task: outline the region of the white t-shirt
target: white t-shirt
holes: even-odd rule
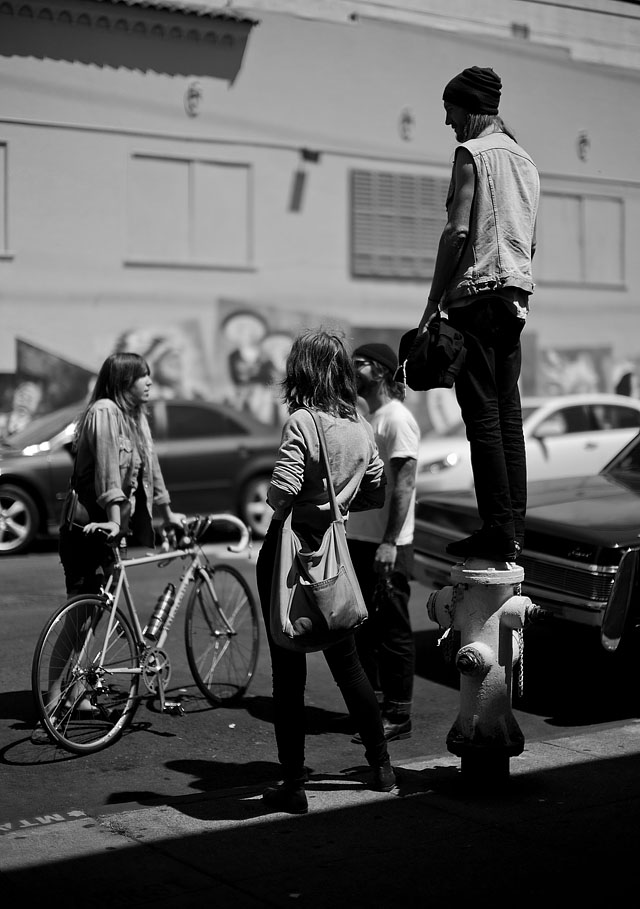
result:
[[[378,543],[382,542],[387,526],[391,499],[395,485],[390,465],[392,458],[412,458],[417,460],[420,437],[420,429],[415,419],[407,407],[397,399],[393,399],[376,410],[369,418],[379,452],[384,464],[387,481],[385,504],[383,508],[351,513],[347,522],[347,534],[349,538]],[[414,490],[406,518],[396,544],[407,545],[413,542],[414,528],[415,490]]]

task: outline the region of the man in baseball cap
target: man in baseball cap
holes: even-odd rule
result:
[[[398,366],[397,355],[386,343],[371,342],[358,346],[352,356],[356,374],[358,392],[368,406],[369,418],[387,477],[387,493],[383,509],[351,513],[347,523],[347,533],[352,560],[369,612],[369,619],[356,633],[356,642],[363,667],[382,704],[383,725],[387,741],[406,738],[411,735],[411,716],[415,655],[414,642],[408,608],[412,570],[416,471],[420,430],[412,414],[403,402],[405,388],[393,379]]]

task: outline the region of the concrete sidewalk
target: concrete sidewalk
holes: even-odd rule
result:
[[[36,819],[33,826],[17,826],[0,836],[0,891],[5,905],[45,903],[49,907],[154,907],[158,909],[225,907],[403,907],[443,906],[447,900],[467,900],[476,907],[507,901],[524,906],[543,899],[546,906],[609,906],[635,892],[640,836],[640,720],[618,728],[604,727],[588,734],[527,744],[522,755],[510,761],[510,779],[493,788],[472,784],[459,770],[459,759],[446,753],[407,763],[394,759],[400,781],[396,793],[378,794],[365,788],[366,769],[334,777],[314,776],[308,786],[310,810],[306,817],[265,813],[258,789],[237,789],[190,796],[162,806],[119,805],[117,811],[69,812],[48,824]]]

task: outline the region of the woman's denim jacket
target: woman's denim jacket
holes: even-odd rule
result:
[[[534,288],[532,277],[531,263],[540,188],[538,171],[530,156],[505,133],[497,132],[460,144],[472,155],[475,169],[476,185],[467,241],[457,268],[446,290],[443,301],[445,305],[459,298],[508,287],[517,287],[530,294]],[[453,176],[447,202],[449,208],[455,188]]]
[[[85,505],[92,519],[105,519],[97,516],[95,506],[104,511],[108,505],[126,499],[130,500],[133,512],[135,505],[135,495],[140,477],[145,491],[148,512],[151,517],[153,505],[169,504],[170,498],[164,482],[146,418],[142,416],[142,428],[146,441],[145,452],[141,453],[136,445],[124,415],[116,403],[109,399],[100,399],[93,404],[87,415],[81,436],[78,440],[76,458],[76,480],[79,499]]]

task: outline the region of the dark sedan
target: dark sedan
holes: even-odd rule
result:
[[[598,475],[536,482],[530,484],[524,549],[519,562],[525,573],[522,592],[557,618],[602,629],[604,646],[615,650],[624,626],[636,626],[640,613],[640,600],[638,596],[638,564],[640,549],[640,438],[638,434]],[[450,583],[450,569],[455,560],[444,551],[450,541],[466,536],[480,526],[473,492],[450,492],[419,499],[416,510],[416,576],[428,585],[443,586]]]
[[[241,517],[256,536],[263,536],[272,513],[266,504],[266,491],[280,440],[280,431],[222,404],[199,401],[160,400],[150,403],[150,414],[157,451],[174,510],[190,514],[231,511]],[[72,466],[70,447],[74,423],[83,405],[74,405],[36,419],[26,428],[0,444],[0,555],[15,554],[26,551],[37,537],[56,533]]]

